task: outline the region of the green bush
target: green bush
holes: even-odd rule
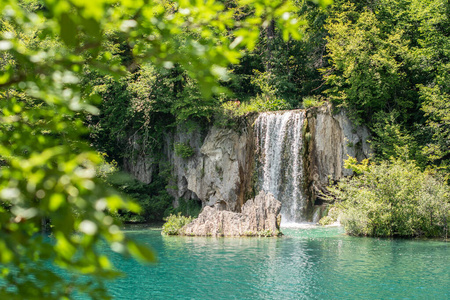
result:
[[[186,217],[180,214],[182,213],[180,211],[177,215],[173,214],[170,215],[166,218],[163,219],[167,222],[165,222],[162,228],[162,234],[165,235],[176,235],[180,234],[180,229],[187,224],[191,222],[192,222],[193,218],[191,217]]]
[[[313,107],[318,107],[322,106],[325,102],[322,98],[315,96],[308,96],[304,98],[303,99],[303,107],[306,109]]]
[[[258,106],[259,111],[270,111],[287,110],[292,108],[288,102],[286,100],[277,98],[269,99],[260,98],[256,98],[257,108]]]
[[[421,171],[413,161],[391,160],[377,165],[369,165],[366,171],[360,175],[352,178],[342,180],[337,187],[330,188],[331,193],[339,201],[336,205],[340,212],[340,220],[349,235],[376,236],[389,236],[408,237],[421,236],[432,237],[445,236],[448,231],[448,222],[450,218],[450,188],[441,177]]]
[[[292,109],[292,107],[286,100],[282,99],[274,98],[268,99],[258,96],[242,102],[237,100],[225,101],[214,117],[214,125],[221,127],[227,127],[232,128],[238,124],[242,120],[241,117],[244,117],[254,113],[270,111],[275,111]]]
[[[338,211],[335,206],[331,206],[326,213],[326,215],[319,220],[319,224],[323,226],[331,225],[336,222],[339,216]]]
[[[186,159],[192,157],[194,154],[195,153],[193,148],[187,143],[175,143],[174,146],[175,153],[176,155],[181,157],[184,159]]]

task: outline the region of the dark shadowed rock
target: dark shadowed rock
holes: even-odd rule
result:
[[[205,206],[197,219],[183,227],[181,231],[183,235],[202,236],[275,236],[279,235],[279,225],[281,218],[279,214],[281,209],[281,202],[275,199],[272,194],[261,191],[254,199],[249,200],[243,205],[241,214],[222,210],[218,207]]]

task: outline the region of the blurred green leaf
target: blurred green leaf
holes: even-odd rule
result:
[[[136,257],[139,260],[143,262],[152,263],[157,262],[157,260],[155,252],[149,249],[148,246],[143,245],[133,241],[128,241],[127,245],[128,249],[132,255]]]

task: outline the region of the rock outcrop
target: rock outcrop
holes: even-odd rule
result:
[[[254,199],[250,199],[243,205],[241,213],[222,210],[218,207],[205,206],[197,219],[183,227],[181,230],[182,234],[194,236],[278,236],[280,219],[281,202],[275,199],[272,194],[261,191]]]
[[[147,150],[139,143],[140,135],[135,134],[128,138],[127,144],[128,148],[127,152],[128,156],[123,159],[123,167],[125,171],[132,175],[138,180],[144,183],[148,184],[152,182],[154,169],[154,157],[145,152],[149,150]]]
[[[249,189],[251,179],[247,172],[251,158],[252,136],[248,131],[247,126],[243,126],[240,131],[224,128],[213,127],[207,133],[206,138],[202,139],[201,135],[195,131],[190,133],[177,130],[171,141],[166,142],[169,148],[173,143],[188,143],[194,151],[194,155],[184,159],[169,151],[169,160],[172,166],[172,172],[174,179],[174,184],[177,188],[170,191],[175,198],[194,199],[200,199],[204,206],[219,206],[225,210],[239,212],[245,200],[245,191]]]
[[[355,157],[360,161],[365,158],[369,158],[371,154],[371,149],[368,143],[369,135],[368,129],[364,126],[355,126],[346,114],[342,110],[338,113],[333,113],[331,104],[307,110],[307,123],[305,127],[305,137],[307,156],[305,160],[306,165],[305,170],[308,177],[308,184],[312,193],[311,198],[315,198],[317,193],[324,192],[330,181],[336,181],[346,176],[352,175],[352,170],[344,169],[344,160],[350,156]]]
[[[175,199],[174,206],[177,207],[179,199],[183,199],[187,200],[191,199],[203,201],[197,194],[200,190],[192,187],[193,183],[198,178],[202,177],[201,169],[203,168],[203,159],[200,149],[205,139],[206,134],[199,128],[191,129],[187,129],[180,126],[177,126],[176,130],[170,134],[168,133],[165,138],[164,155],[166,159],[165,163],[168,163],[170,168],[171,178],[168,191]],[[190,157],[184,158],[176,154],[174,149],[176,144],[183,144],[187,145],[193,149],[193,155]]]

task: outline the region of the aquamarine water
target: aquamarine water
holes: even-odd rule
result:
[[[153,247],[158,254],[159,264],[144,266],[131,259],[124,259],[113,254],[114,265],[128,275],[109,284],[110,291],[116,299],[450,299],[450,243],[433,240],[411,240],[360,238],[345,236],[341,228],[318,228],[284,229],[285,236],[281,238],[221,238],[175,237],[161,236],[160,230],[151,228],[125,231],[131,236]]]

